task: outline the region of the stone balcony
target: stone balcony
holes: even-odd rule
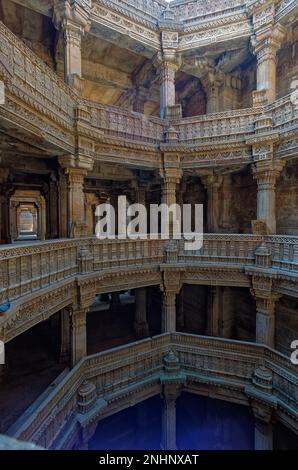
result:
[[[78,439],[80,432],[88,440],[94,431],[94,424],[110,414],[114,408],[120,409],[139,402],[160,393],[162,384],[168,381],[182,384],[185,391],[203,390],[206,385],[222,398],[247,405],[255,399],[274,411],[279,418],[297,430],[298,415],[297,410],[298,402],[297,371],[288,358],[262,345],[222,339],[176,333],[158,336],[107,351],[85,358],[61,380],[54,390],[45,395],[42,401],[19,418],[9,431],[9,435],[23,440],[30,441],[48,449],[71,448]],[[170,352],[175,355],[175,371],[171,372],[165,365],[165,358]],[[266,384],[260,377],[266,372]]]
[[[261,275],[274,280],[278,291],[292,295],[297,289],[298,247],[298,238],[293,236],[272,236],[217,234],[205,234],[203,248],[198,251],[185,251],[183,241],[178,242],[174,257],[167,258],[164,240],[98,240],[94,238],[45,241],[22,244],[4,245],[0,248],[0,304],[7,304],[9,308],[0,318],[0,338],[7,342],[74,301],[78,294],[87,307],[98,293],[110,292],[117,275],[117,290],[125,290],[139,286],[158,285],[162,284],[162,273],[165,266],[174,272],[181,272],[181,282],[217,285],[251,286],[251,275]],[[257,248],[261,245],[266,247],[267,255],[263,258],[256,255]]]
[[[285,97],[270,105],[241,110],[236,110],[190,118],[174,119],[170,121],[123,110],[114,106],[102,106],[79,98],[78,94],[69,87],[22,42],[0,22],[0,77],[6,84],[6,103],[1,106],[1,123],[8,133],[13,131],[9,128],[12,120],[26,142],[30,133],[52,155],[61,155],[78,152],[96,158],[96,154],[103,152],[102,145],[109,146],[111,152],[116,145],[119,156],[123,150],[127,164],[135,164],[152,168],[159,168],[161,164],[160,151],[189,153],[183,166],[190,167],[195,160],[191,153],[205,152],[195,157],[199,160],[200,166],[204,166],[205,153],[211,154],[228,145],[231,149],[228,156],[221,158],[233,161],[238,158],[241,152],[243,163],[249,163],[251,159],[251,147],[256,137],[279,140],[277,147],[277,157],[288,158],[297,150],[297,108],[291,101],[290,96]],[[125,153],[124,148],[130,149],[137,148],[148,151],[141,158]],[[175,140],[167,138],[169,126],[175,130]],[[211,166],[220,164],[217,158],[210,156]],[[75,136],[76,131],[79,136],[79,149],[77,146]]]

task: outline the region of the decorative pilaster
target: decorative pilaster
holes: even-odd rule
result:
[[[77,308],[73,308],[71,315],[71,366],[75,365],[83,358],[87,355],[87,343],[86,326],[86,322],[87,308]]]
[[[253,175],[257,182],[258,189],[257,198],[257,219],[263,221],[267,228],[267,232],[270,234],[276,234],[276,182],[284,166],[284,162],[270,158],[270,153],[271,145],[269,145],[264,147],[265,152],[268,146],[269,158],[266,155],[265,159],[256,160],[253,169]]]
[[[84,34],[89,31],[90,25],[91,2],[87,0],[84,3],[71,0],[56,0],[54,7],[53,21],[57,30],[61,29],[63,32],[64,44],[64,62],[65,80],[67,84],[72,84],[76,77],[82,78],[81,42]]]
[[[257,275],[253,275],[251,292],[256,301],[256,342],[264,344],[272,348],[275,348],[275,309],[277,301],[280,299],[281,295],[273,290],[274,288],[274,280],[268,277]]]
[[[276,99],[276,71],[277,53],[281,45],[286,32],[285,27],[278,23],[275,23],[275,3],[273,2],[270,4],[262,2],[251,7],[253,15],[253,24],[255,33],[251,41],[255,53],[257,58],[257,90],[254,94],[254,105],[257,106],[272,102]]]
[[[139,339],[149,336],[149,328],[147,320],[146,292],[146,288],[140,288],[135,290],[135,316],[134,329],[136,338]]]

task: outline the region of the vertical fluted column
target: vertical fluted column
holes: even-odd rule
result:
[[[182,171],[177,168],[167,168],[161,171],[161,175],[163,179],[162,194],[162,202],[169,206],[177,203],[177,186],[180,182],[182,175]]]
[[[83,358],[87,355],[87,343],[86,324],[86,320],[87,308],[77,308],[73,308],[71,316],[71,365],[73,366],[79,362]]]
[[[254,178],[256,179],[258,188],[257,199],[257,219],[263,221],[266,225],[268,233],[272,234],[276,234],[276,181],[283,167],[283,162],[271,159],[266,159],[257,161],[253,169]]]
[[[90,29],[90,5],[86,2],[75,2],[68,0],[56,0],[54,7],[53,20],[56,28],[63,32],[64,46],[64,70],[66,83],[72,84],[74,77],[82,78],[82,73],[81,43],[84,35]]]
[[[160,114],[161,118],[164,118],[166,114],[166,108],[169,106],[174,106],[176,103],[175,80],[176,73],[178,69],[177,64],[173,61],[168,60],[164,60],[161,64],[160,79]]]
[[[272,348],[276,347],[275,346],[275,314],[276,302],[279,300],[280,296],[279,294],[269,293],[267,297],[256,296],[256,306],[257,310],[256,315],[256,342],[264,344]]]
[[[177,441],[176,443],[177,435],[176,410],[176,402],[180,395],[182,390],[180,386],[174,383],[170,384],[164,385],[163,390],[163,398],[162,421],[162,448],[165,450],[177,450]]]
[[[254,104],[257,105],[273,102],[276,98],[276,73],[277,53],[281,45],[286,32],[285,27],[278,23],[275,23],[275,6],[273,2],[268,6],[267,4],[258,6],[257,3],[253,9],[253,25],[255,33],[251,40],[257,60],[257,89],[254,93]]]
[[[85,236],[88,230],[86,219],[85,197],[84,190],[84,179],[86,176],[88,171],[93,168],[93,160],[85,157],[80,160],[80,158],[70,155],[59,157],[59,162],[62,167],[67,178],[68,188],[68,196],[67,200],[68,208],[68,232],[70,236],[76,238],[81,236]],[[60,203],[60,205],[60,211],[62,208]]]
[[[177,292],[175,291],[167,290],[163,292],[162,305],[162,333],[172,333],[176,331],[176,300]]]
[[[251,291],[256,301],[256,342],[274,348],[275,346],[275,318],[276,302],[280,299],[281,295],[273,290],[274,286],[272,279],[268,278],[264,279],[254,275],[252,282],[253,287]]]
[[[140,288],[135,290],[135,316],[134,329],[136,338],[139,339],[149,336],[149,329],[147,321],[147,307],[146,302],[147,298],[146,293],[146,288]]]

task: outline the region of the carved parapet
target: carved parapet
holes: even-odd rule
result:
[[[82,414],[86,414],[87,413],[92,409],[96,402],[96,386],[92,383],[88,381],[84,381],[84,382],[78,391],[78,412]]]
[[[178,259],[179,246],[178,245],[178,240],[177,240],[170,239],[165,242],[165,263],[177,263]]]
[[[182,391],[183,386],[186,382],[186,375],[181,369],[178,356],[171,350],[163,357],[163,372],[161,373],[160,380],[163,387],[163,395],[166,399],[171,400],[176,400],[180,395]]]
[[[255,252],[255,264],[260,267],[269,268],[272,266],[272,257],[270,249],[268,247],[264,241],[257,249]]]
[[[83,274],[94,271],[93,270],[93,257],[91,253],[87,247],[82,247],[79,249],[78,260],[78,265],[79,271],[82,275]],[[78,238],[78,233],[74,234],[74,238]],[[86,233],[86,228],[84,225],[83,230],[83,232]],[[75,228],[78,229],[78,227]]]

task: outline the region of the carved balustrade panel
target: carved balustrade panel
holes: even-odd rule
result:
[[[84,103],[85,107],[90,115],[91,126],[103,132],[105,136],[113,137],[135,141],[140,141],[144,143],[151,143],[158,144],[163,140],[164,124],[162,120],[153,116],[148,116],[141,114],[131,112],[112,106],[97,105],[86,100]]]
[[[41,114],[47,115],[60,125],[67,129],[72,129],[74,125],[74,113],[76,100],[76,96],[69,87],[67,87],[62,79],[49,67],[26,45],[18,38],[0,21],[0,65],[5,64],[12,77],[8,84],[9,91],[34,108]]]

